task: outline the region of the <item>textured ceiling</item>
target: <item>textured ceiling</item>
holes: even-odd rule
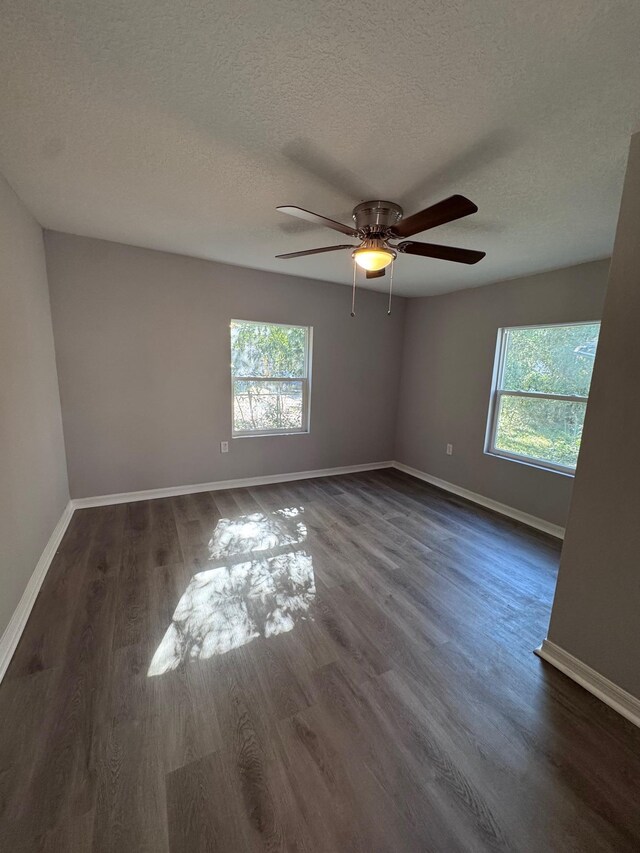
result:
[[[480,206],[476,216],[432,231],[421,239],[486,250],[488,257],[474,268],[402,255],[396,266],[396,290],[406,295],[437,293],[603,257],[611,251],[629,138],[640,122],[640,2],[617,0],[429,0],[321,0],[100,0],[0,0],[0,169],[44,227],[254,267],[349,283],[351,272],[348,252],[288,261],[274,260],[276,253],[342,242],[342,235],[298,222],[274,211],[277,204],[295,204],[347,222],[354,204],[369,197],[399,201],[408,213],[457,191],[467,195]]]

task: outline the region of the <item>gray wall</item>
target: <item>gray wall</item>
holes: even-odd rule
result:
[[[640,333],[640,134],[633,136],[613,254],[597,359],[594,371],[573,498],[548,638],[635,696],[640,697],[640,479]]]
[[[609,262],[604,260],[534,276],[443,295],[407,300],[401,391],[397,424],[396,459],[422,471],[558,525],[565,525],[574,478],[484,454],[484,445],[498,328],[506,326],[551,323],[600,319],[604,299]],[[454,444],[454,455],[446,456],[446,443]]]
[[[241,268],[103,241],[50,232],[45,237],[71,495],[79,497],[388,460],[393,456],[405,300],[397,298],[391,318],[386,315],[386,296],[368,291],[359,292],[356,318],[350,318],[350,289],[342,286]],[[252,319],[314,326],[311,428],[309,435],[231,439],[231,409],[229,319]],[[219,454],[219,441],[229,439],[230,454]]]
[[[68,501],[67,478],[42,234],[40,227],[23,206],[4,180],[0,176],[0,634],[4,631],[32,574],[46,544]]]

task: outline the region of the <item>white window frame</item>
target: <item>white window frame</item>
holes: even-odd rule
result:
[[[495,443],[498,426],[498,416],[502,397],[521,397],[587,403],[588,396],[565,395],[539,392],[530,392],[503,390],[502,386],[507,348],[506,343],[509,332],[530,329],[576,326],[599,325],[601,320],[555,323],[545,323],[504,327],[498,330],[497,342],[485,448],[485,452],[491,455],[572,477],[575,477],[575,467],[564,466],[550,461],[513,453],[497,448]]]
[[[308,434],[310,430],[311,369],[312,353],[313,327],[295,324],[287,324],[268,321],[248,320],[233,317],[230,321],[230,330],[233,323],[240,323],[248,325],[275,326],[289,328],[304,329],[306,334],[306,343],[304,357],[304,377],[258,377],[236,376],[233,372],[233,357],[231,361],[231,430],[232,438],[262,437],[281,435],[295,435]],[[234,417],[235,405],[235,380],[255,383],[266,382],[291,382],[302,383],[302,428],[255,430],[236,430]],[[230,335],[229,344],[232,357],[232,344]]]

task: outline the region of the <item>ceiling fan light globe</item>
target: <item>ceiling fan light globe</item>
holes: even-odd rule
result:
[[[357,264],[363,269],[367,271],[376,272],[389,266],[396,257],[396,253],[389,249],[381,248],[358,248],[351,254]]]

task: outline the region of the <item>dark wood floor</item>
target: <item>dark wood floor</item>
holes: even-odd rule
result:
[[[640,849],[640,731],[532,654],[546,632],[559,555],[558,544],[394,471],[383,471],[77,511],[46,579],[0,693],[0,850],[31,851],[286,851],[619,851]]]

